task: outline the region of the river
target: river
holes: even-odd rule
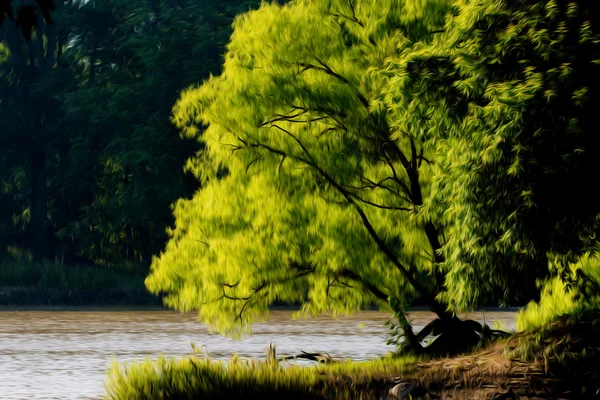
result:
[[[277,344],[277,355],[293,355],[302,352],[327,352],[333,357],[345,359],[364,360],[386,354],[393,349],[385,344],[387,329],[383,324],[389,315],[377,312],[362,312],[353,316],[334,320],[327,318],[303,320],[292,320],[292,311],[273,311],[269,322],[253,325],[253,336],[236,341],[209,332],[207,328],[196,321],[195,315],[178,313],[164,310],[81,310],[32,310],[0,311],[0,399],[100,399],[104,392],[105,372],[112,358],[118,362],[155,358],[160,355],[179,357],[191,354],[190,342],[194,342],[198,347],[205,345],[213,359],[227,359],[236,352],[242,357],[264,358],[270,342]],[[499,321],[508,329],[514,329],[514,311],[493,312],[487,311],[485,317],[487,322]],[[418,311],[410,314],[415,326],[422,326],[434,317],[430,312]],[[482,312],[470,315],[474,320],[484,321]]]

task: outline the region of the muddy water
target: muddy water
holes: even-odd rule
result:
[[[227,359],[235,352],[244,357],[264,357],[269,342],[276,344],[278,355],[295,355],[302,351],[327,352],[333,357],[363,360],[383,355],[393,349],[385,345],[386,327],[382,324],[389,316],[376,312],[364,312],[344,319],[291,320],[292,311],[274,311],[270,322],[254,325],[252,336],[239,341],[231,340],[209,332],[207,328],[195,321],[195,315],[185,315],[163,310],[145,311],[83,310],[69,311],[53,310],[49,311],[0,311],[0,399],[97,399],[102,397],[106,370],[112,358],[119,362],[152,358],[162,355],[178,357],[191,354],[190,342],[195,342],[198,347],[205,345],[213,359]],[[514,312],[485,312],[487,323],[498,321],[510,330],[514,327]],[[411,316],[415,325],[422,326],[434,317],[429,312],[415,312]],[[482,321],[483,313],[476,313],[471,318]]]

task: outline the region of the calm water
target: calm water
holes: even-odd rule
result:
[[[277,355],[294,355],[304,351],[327,352],[333,357],[363,360],[385,354],[393,349],[385,345],[386,328],[382,325],[388,315],[375,312],[364,312],[344,319],[291,320],[292,311],[275,311],[268,323],[254,325],[254,335],[238,342],[208,332],[207,328],[196,322],[194,315],[184,315],[168,311],[0,311],[0,399],[97,399],[103,396],[105,372],[112,358],[120,362],[164,355],[177,357],[191,354],[190,342],[195,342],[198,347],[205,344],[214,359],[227,359],[235,352],[244,357],[264,358],[269,341],[277,344]],[[509,329],[514,328],[514,312],[485,312],[486,321],[500,321]],[[414,312],[411,317],[417,326],[422,326],[432,319],[432,314],[425,312]],[[470,316],[482,322],[482,313]]]

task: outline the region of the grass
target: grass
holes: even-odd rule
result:
[[[64,265],[53,263],[35,263],[20,261],[0,260],[0,304],[7,305],[89,305],[110,304],[160,304],[160,299],[149,294],[144,285],[146,271],[140,267],[134,268],[125,268],[98,266]]]
[[[344,362],[306,367],[277,362],[273,353],[268,352],[266,360],[241,360],[235,357],[227,362],[214,361],[209,358],[196,355],[187,358],[158,360],[127,364],[112,364],[106,385],[106,397],[111,400],[128,399],[226,399],[240,397],[253,399],[386,399],[390,389],[400,381],[412,383],[416,387],[411,394],[413,399],[451,398],[458,399],[506,399],[519,398],[552,399],[577,399],[596,398],[600,393],[600,310],[587,310],[557,318],[543,328],[529,332],[521,332],[469,354],[451,358],[431,359],[404,357],[390,357],[368,362]]]
[[[391,374],[400,374],[413,370],[415,358],[391,358],[366,362],[342,362],[331,365],[320,365],[309,367],[263,360],[241,360],[235,356],[226,362],[195,356],[190,358],[172,359],[160,358],[156,361],[147,361],[125,365],[114,364],[110,370],[106,389],[107,399],[186,399],[190,398],[213,399],[230,399],[242,396],[246,399],[312,399],[349,398],[358,392],[363,399],[379,398],[380,393],[387,390],[389,383],[387,377]]]

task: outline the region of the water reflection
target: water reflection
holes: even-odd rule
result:
[[[118,361],[139,360],[160,355],[175,356],[191,354],[190,342],[206,346],[211,356],[216,359],[227,359],[235,352],[244,357],[265,357],[265,346],[272,342],[276,344],[278,355],[295,355],[303,351],[328,353],[333,357],[362,360],[383,355],[393,349],[385,345],[386,328],[382,325],[389,315],[376,312],[362,312],[351,317],[334,320],[326,318],[291,321],[292,311],[273,311],[271,321],[253,326],[253,336],[236,341],[209,332],[207,328],[196,322],[196,315],[162,311],[0,311],[0,399],[80,399],[101,398],[105,371],[112,357]],[[514,312],[485,312],[486,322],[501,321],[510,329],[514,328]],[[417,326],[422,326],[432,319],[432,313],[416,312],[410,315]],[[477,312],[471,317],[482,322],[483,315]]]

